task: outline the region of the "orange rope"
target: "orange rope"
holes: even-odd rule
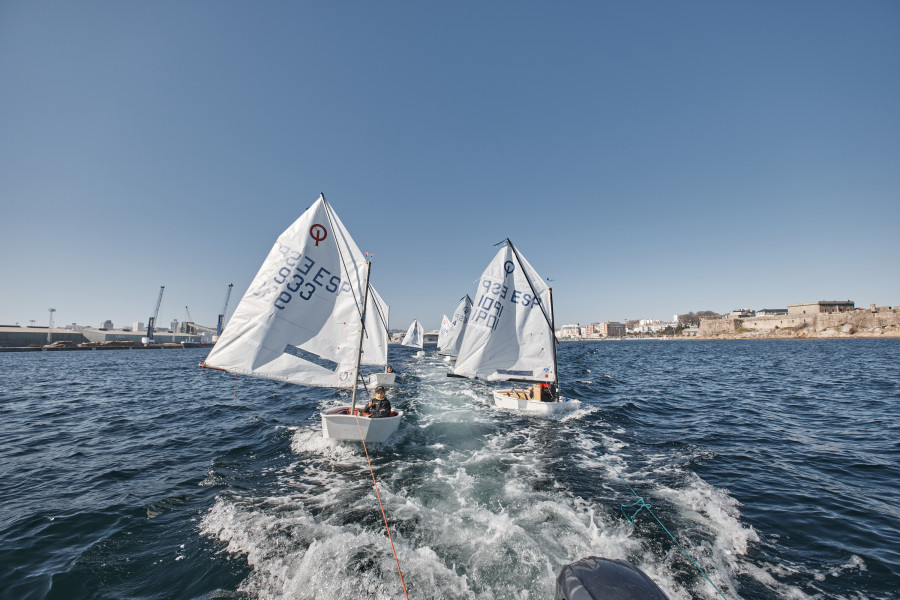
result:
[[[356,419],[366,457],[370,470],[377,497],[387,531],[397,567],[404,593],[407,599],[409,598],[407,590],[399,562],[393,542],[390,530],[383,507],[377,484],[367,450],[359,421],[358,415],[356,415]]]

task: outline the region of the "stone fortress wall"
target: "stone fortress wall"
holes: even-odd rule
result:
[[[857,309],[840,312],[816,313],[789,309],[789,314],[743,318],[733,318],[729,317],[713,320],[701,320],[697,337],[716,337],[755,333],[764,335],[779,334],[798,337],[819,337],[823,334],[863,334],[868,333],[872,335],[897,334],[900,329],[900,307],[873,307],[866,309]],[[810,306],[814,305],[791,305],[795,306]]]

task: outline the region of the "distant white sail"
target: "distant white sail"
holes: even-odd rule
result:
[[[439,353],[445,342],[446,337],[449,333],[451,327],[451,323],[449,319],[446,315],[443,315],[440,329],[437,342],[437,346]]]
[[[367,265],[366,259],[330,205],[321,197],[285,231],[280,235],[205,362],[209,366],[240,374],[278,380],[297,384],[351,389],[359,342],[360,320],[363,307]],[[366,364],[384,364],[386,360],[386,331],[382,340],[376,310],[368,310],[366,319],[369,331],[363,345]],[[387,307],[372,288],[370,307],[387,315]]]
[[[550,292],[541,277],[508,240],[481,276],[476,297],[453,372],[458,375],[493,380],[506,380],[513,379],[531,381],[554,382],[556,378],[554,352],[555,337],[551,325]]]
[[[439,354],[449,356],[457,356],[459,352],[472,308],[472,301],[468,294],[461,300],[450,321],[450,327],[443,340],[443,344],[439,343]]]
[[[423,348],[424,330],[421,324],[415,319],[410,326],[402,343],[402,345],[420,348]]]

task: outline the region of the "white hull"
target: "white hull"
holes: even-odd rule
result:
[[[398,429],[404,411],[394,411],[395,416],[380,418],[357,417],[349,414],[349,406],[342,406],[326,410],[322,414],[323,430],[323,437],[329,439],[360,441],[361,437],[360,431],[365,442],[383,442]]]
[[[424,350],[419,350],[416,354],[417,357],[424,357],[425,355],[425,354]]]
[[[501,408],[539,415],[552,415],[567,412],[581,407],[581,402],[577,400],[561,397],[559,401],[551,402],[544,402],[537,400],[532,400],[525,397],[527,393],[514,389],[493,391],[495,406]]]
[[[370,375],[368,382],[369,386],[391,386],[395,385],[396,376],[395,372],[381,372]]]

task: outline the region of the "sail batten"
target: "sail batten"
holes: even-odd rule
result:
[[[545,308],[550,306],[551,299],[549,287],[510,241],[506,242],[482,274],[454,368],[454,373],[466,377],[493,380],[511,380],[556,382],[556,366],[551,344],[555,344],[555,336]]]
[[[362,364],[385,365],[387,358],[387,333],[378,316],[388,313],[388,307],[370,285],[368,298],[379,309],[364,312],[367,261],[330,205],[321,197],[278,237],[222,334],[205,361],[209,366],[234,373],[304,385],[349,389],[354,386],[353,373],[360,347]],[[362,314],[366,314],[366,328],[359,327]]]

